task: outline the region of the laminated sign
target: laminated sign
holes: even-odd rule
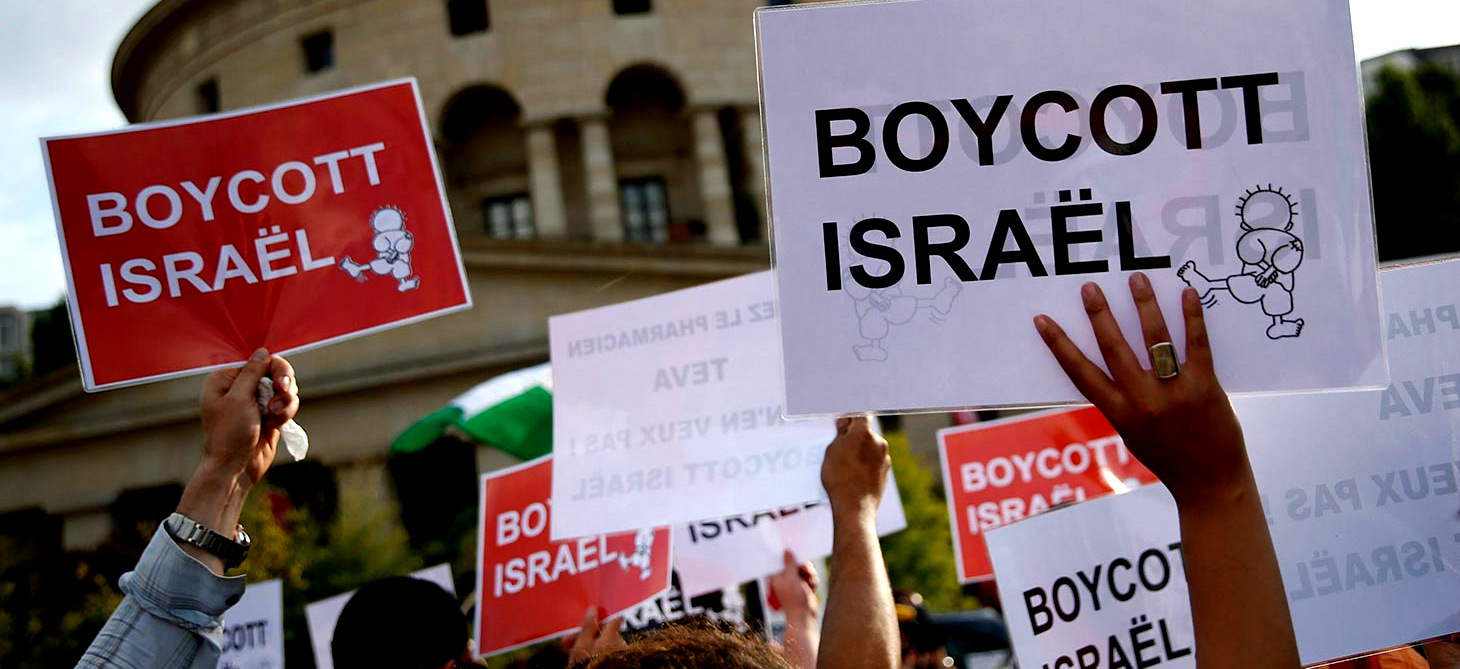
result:
[[[837,434],[832,419],[784,421],[772,273],[761,272],[649,298],[555,317],[549,320],[553,372],[554,538],[563,538],[668,524],[672,525],[784,507],[824,498],[819,476],[824,450]]]
[[[1145,358],[1141,332],[1125,281],[1136,270],[1149,274],[1166,315],[1179,314],[1179,290],[1193,286],[1203,300],[1223,384],[1234,393],[1375,387],[1386,384],[1361,106],[1347,3],[1333,0],[1235,0],[1197,5],[1150,0],[1074,3],[1057,0],[909,0],[761,9],[756,15],[787,414],[1060,404],[1080,399],[1032,327],[1032,317],[1048,313],[1094,358],[1099,358],[1079,295],[1085,281],[1102,285],[1133,348]],[[1170,319],[1175,342],[1185,335],[1180,319]]]
[[[1195,640],[1175,504],[1163,485],[1154,486],[1064,509],[990,532],[987,538],[1011,640],[1019,666],[1052,669],[1132,669],[1136,668],[1195,669]]]
[[[414,80],[405,80],[283,104],[199,118],[139,125],[119,131],[42,140],[70,294],[69,303],[85,388],[95,390],[146,382],[240,362],[259,346],[282,354],[470,307],[462,265]]]
[[[1307,664],[1460,632],[1460,491],[1460,287],[1460,260],[1380,272],[1392,383],[1382,391],[1237,398],[1232,403],[1243,426],[1255,475],[1267,512],[1303,662]]]
[[[1302,662],[1306,666],[1460,632],[1460,436],[1460,261],[1380,272],[1393,383],[1382,391],[1235,398],[1233,404],[1242,426],[1281,572]],[[1186,605],[1179,569],[1180,529],[1174,500],[1158,484],[989,531],[987,543],[1021,666],[1142,666],[1142,658],[1190,661],[1183,651],[1191,641],[1187,612],[1173,608],[1172,592]],[[1117,664],[1122,652],[1129,664]]]
[[[989,579],[993,575],[986,543],[986,532],[1054,508],[1157,482],[1156,477],[1133,457],[1106,418],[1096,408],[1081,408],[1026,415],[1008,419],[945,429],[938,431],[939,450],[960,581],[965,583]]]
[[[558,541],[551,540],[548,530],[554,512],[551,491],[553,456],[547,456],[520,465],[483,475],[477,562],[477,607],[475,656],[483,658],[577,630],[589,606],[599,607],[605,617],[616,617],[667,591],[671,585],[671,539],[668,527]]]

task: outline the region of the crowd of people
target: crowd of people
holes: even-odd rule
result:
[[[1181,296],[1185,358],[1180,364],[1148,277],[1136,272],[1129,281],[1149,355],[1145,360],[1130,348],[1099,286],[1086,283],[1081,296],[1104,363],[1104,370],[1075,346],[1061,325],[1042,315],[1032,325],[1075,386],[1119,431],[1130,451],[1167,486],[1177,503],[1196,640],[1196,662],[1203,669],[1300,666],[1298,649],[1277,562],[1238,420],[1215,373],[1199,295],[1188,287]],[[273,463],[281,427],[300,410],[299,384],[288,361],[260,349],[242,368],[211,373],[202,386],[203,455],[174,515],[156,532],[134,570],[120,580],[125,598],[82,658],[79,667],[213,668],[219,662],[222,618],[244,591],[243,577],[223,575],[234,565],[233,546],[246,539],[238,521],[245,499]],[[926,664],[917,642],[900,633],[900,615],[882,558],[874,517],[891,467],[887,443],[871,429],[868,417],[850,416],[837,420],[837,436],[827,447],[821,475],[833,517],[834,539],[824,613],[817,602],[815,572],[786,555],[786,568],[770,580],[788,618],[784,643],[772,647],[754,636],[706,623],[673,625],[626,640],[619,632],[619,621],[601,621],[595,608],[589,610],[563,661],[579,668],[675,667],[888,669]],[[473,665],[469,626],[453,597],[428,582],[398,577],[361,588],[341,613],[331,647],[335,665],[431,669]],[[267,407],[255,400],[261,379],[270,379],[276,392]]]

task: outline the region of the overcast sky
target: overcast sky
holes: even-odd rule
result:
[[[37,137],[115,129],[125,123],[110,93],[109,72],[112,55],[127,30],[151,4],[153,0],[0,0],[0,103],[0,194],[0,305],[17,304],[29,309],[52,305],[64,292],[64,281],[47,184]],[[1362,59],[1405,48],[1460,43],[1460,3],[1455,0],[1352,0],[1357,55]]]

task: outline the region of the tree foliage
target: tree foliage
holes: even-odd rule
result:
[[[1367,101],[1367,126],[1380,260],[1393,260],[1460,251],[1460,81],[1449,71],[1426,65],[1410,73],[1387,67],[1378,74],[1375,92]]]
[[[886,435],[889,445],[899,494],[907,521],[907,529],[882,539],[884,557],[892,584],[895,589],[919,592],[932,610],[947,611],[977,608],[977,600],[964,594],[958,580],[946,501],[939,473],[921,464],[911,453],[907,437],[902,432],[890,432]]]

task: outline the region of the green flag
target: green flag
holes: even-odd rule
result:
[[[401,433],[391,444],[391,453],[407,453],[419,451],[441,437],[448,428],[454,427],[476,442],[496,448],[524,460],[532,459],[550,453],[552,449],[552,419],[551,366],[545,363],[499,376],[478,385],[452,400],[451,404],[421,419]]]

